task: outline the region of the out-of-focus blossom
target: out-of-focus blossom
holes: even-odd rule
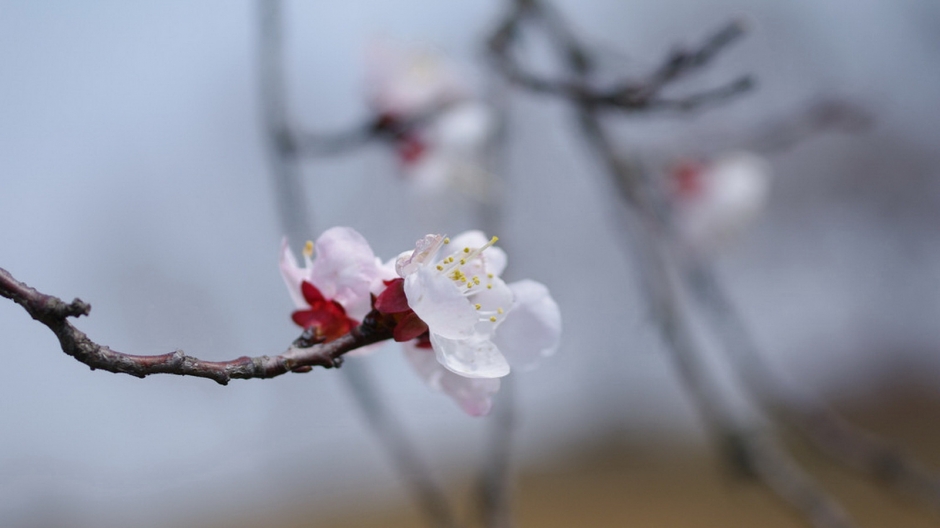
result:
[[[380,292],[384,285],[383,281],[395,278],[394,272],[382,265],[365,239],[356,231],[347,227],[334,227],[324,232],[315,243],[308,242],[303,252],[304,267],[299,266],[285,239],[282,244],[280,267],[284,281],[298,310],[293,313],[293,321],[304,328],[315,327],[325,340],[331,340],[344,334],[360,322],[371,309],[371,294]]]
[[[493,109],[476,96],[469,84],[446,59],[430,49],[404,50],[387,40],[374,44],[370,55],[369,98],[379,118],[380,127],[390,133],[405,176],[419,192],[434,193],[449,189],[455,189],[480,199],[486,197],[492,177],[485,167],[485,152],[496,131],[496,119]]]
[[[770,164],[761,156],[748,152],[734,152],[706,162],[687,161],[678,164],[670,172],[678,229],[687,242],[701,251],[710,251],[722,248],[740,237],[753,222],[766,205],[770,188],[771,174]]]
[[[505,252],[493,246],[497,238],[487,240],[481,231],[469,231],[450,240],[440,235],[428,235],[417,242],[415,250],[401,255],[396,262],[396,269],[402,279],[389,287],[377,300],[376,309],[402,313],[402,331],[396,328],[396,340],[403,341],[407,359],[431,387],[446,393],[471,415],[486,414],[490,409],[492,397],[499,389],[499,378],[508,374],[511,365],[525,369],[533,367],[539,358],[550,355],[557,349],[561,328],[560,311],[544,285],[527,279],[507,285],[500,277],[507,260]]]

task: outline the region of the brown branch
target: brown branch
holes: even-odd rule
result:
[[[225,385],[232,379],[271,378],[293,371],[304,372],[315,366],[330,368],[339,367],[344,353],[392,337],[391,329],[376,311],[368,315],[362,324],[340,338],[327,343],[312,343],[308,332],[302,336],[283,353],[275,356],[241,357],[227,361],[206,361],[190,356],[179,350],[168,354],[145,356],[122,353],[95,342],[69,322],[68,318],[89,314],[91,306],[78,298],[68,304],[57,297],[43,293],[17,280],[6,269],[0,268],[0,296],[9,298],[24,308],[31,317],[48,327],[58,337],[62,351],[92,368],[126,374],[142,378],[152,374],[172,374],[208,378]]]

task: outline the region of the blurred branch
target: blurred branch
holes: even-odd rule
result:
[[[510,376],[502,379],[499,393],[490,419],[491,426],[486,458],[479,484],[480,517],[483,525],[488,528],[510,528],[514,525],[512,515],[512,503],[513,470],[511,461],[512,443],[516,425],[516,398],[515,379]]]
[[[940,476],[873,435],[852,425],[827,406],[807,396],[804,391],[797,391],[783,386],[780,379],[765,362],[759,348],[740,315],[731,303],[713,271],[701,260],[692,260],[685,273],[694,297],[704,308],[704,312],[724,343],[723,347],[743,384],[752,396],[760,401],[776,419],[805,437],[821,452],[848,467],[865,473],[876,480],[920,500],[936,511],[940,513]]]
[[[283,229],[291,240],[306,240],[313,229],[308,206],[302,191],[300,166],[301,154],[336,152],[351,148],[384,131],[381,119],[364,127],[330,137],[298,133],[289,126],[286,100],[285,73],[283,65],[283,23],[282,4],[280,0],[259,0],[260,33],[259,38],[259,68],[261,87],[261,101],[267,133],[272,172],[277,199],[277,209]],[[386,453],[429,525],[441,528],[456,527],[457,523],[446,495],[433,479],[430,471],[406,433],[401,422],[384,402],[377,390],[378,382],[372,378],[366,365],[352,362],[340,371],[371,432]]]
[[[545,17],[547,3],[536,0],[516,0],[508,16],[489,41],[496,66],[508,79],[531,91],[563,97],[575,105],[582,131],[588,143],[600,157],[625,203],[636,218],[629,218],[626,226],[641,281],[654,317],[684,385],[713,433],[724,440],[726,448],[739,467],[758,478],[781,499],[803,514],[810,523],[819,528],[846,528],[854,526],[840,506],[812,481],[781,448],[768,438],[751,433],[725,402],[720,388],[711,377],[691,333],[671,267],[667,242],[671,237],[671,222],[659,199],[644,181],[642,172],[620,158],[600,119],[600,109],[643,110],[670,108],[685,111],[735,95],[751,86],[750,81],[736,81],[717,91],[702,93],[683,100],[669,101],[658,96],[664,86],[705,65],[730,43],[741,36],[743,29],[740,23],[733,23],[717,32],[697,49],[676,51],[644,82],[622,84],[612,92],[592,91],[587,84],[591,56],[573,36],[560,16]],[[516,37],[523,18],[540,15],[552,41],[566,59],[566,67],[575,80],[554,81],[542,79],[523,70],[511,57],[510,45]]]
[[[55,333],[64,352],[92,368],[131,375],[142,378],[152,374],[170,374],[208,378],[225,385],[232,379],[271,378],[290,372],[307,372],[314,366],[329,368],[338,367],[342,362],[342,355],[355,349],[392,337],[392,325],[385,324],[380,313],[374,312],[348,334],[328,343],[314,343],[306,332],[284,353],[276,356],[242,357],[227,361],[206,361],[186,355],[181,349],[164,355],[144,356],[121,353],[94,342],[69,322],[67,318],[90,314],[90,305],[76,298],[69,304],[56,297],[42,293],[15,279],[9,272],[0,267],[0,295],[12,300],[24,308],[32,318],[42,323]]]
[[[833,97],[823,97],[811,102],[808,106],[795,113],[795,116],[781,118],[765,124],[745,141],[748,149],[766,154],[787,151],[822,132],[839,131],[851,133],[863,131],[870,127],[874,119],[870,112],[863,106],[851,101]]]
[[[496,68],[515,84],[532,92],[564,98],[574,103],[599,108],[608,108],[630,112],[672,110],[686,112],[727,100],[752,88],[754,84],[752,77],[744,76],[725,85],[689,96],[676,98],[664,97],[661,92],[671,84],[691,74],[708,64],[722,51],[744,34],[743,23],[735,21],[716,32],[699,47],[692,49],[678,49],[668,56],[661,66],[642,80],[628,80],[617,82],[610,89],[592,86],[588,78],[591,62],[589,52],[580,45],[560,16],[545,3],[529,0],[516,0],[510,12],[488,41],[491,54]],[[511,47],[518,35],[522,21],[533,16],[541,21],[567,61],[566,65],[575,75],[569,78],[556,79],[544,77],[529,71],[513,58]]]

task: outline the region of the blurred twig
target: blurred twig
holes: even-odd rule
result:
[[[744,141],[747,149],[766,154],[783,152],[792,148],[822,132],[833,131],[858,132],[867,129],[873,121],[873,117],[865,107],[852,101],[831,97],[815,99],[808,106],[793,114],[764,124]]]
[[[327,139],[320,136],[299,134],[291,128],[288,118],[283,60],[283,16],[281,0],[260,0],[259,70],[260,74],[262,106],[279,213],[283,228],[290,239],[305,240],[313,230],[300,179],[301,154],[328,145],[338,149],[357,145],[378,128],[372,125]],[[408,484],[409,491],[430,525],[443,528],[458,526],[446,495],[433,479],[430,471],[411,442],[398,419],[394,415],[377,392],[377,384],[365,366],[357,362],[349,362],[346,368],[341,369],[345,381],[374,436],[385,450],[401,479]]]
[[[768,437],[752,433],[729,409],[719,388],[710,376],[692,336],[683,311],[666,241],[671,233],[668,216],[661,203],[642,180],[642,174],[619,157],[600,119],[599,110],[606,107],[632,111],[672,108],[686,110],[739,93],[752,85],[749,81],[737,81],[716,92],[707,92],[676,101],[660,98],[659,93],[665,86],[708,63],[717,53],[741,34],[741,24],[734,23],[716,33],[698,49],[676,51],[645,82],[623,83],[611,92],[596,91],[589,87],[590,54],[578,42],[559,15],[545,16],[547,3],[536,0],[516,0],[508,16],[489,42],[497,68],[517,84],[532,91],[560,96],[575,105],[582,131],[588,142],[601,159],[632,215],[626,225],[641,280],[654,316],[684,384],[707,423],[719,437],[723,438],[743,468],[757,477],[780,498],[802,513],[814,526],[830,528],[854,526],[841,507],[821,489]],[[566,59],[568,74],[573,80],[546,80],[523,70],[512,57],[510,48],[523,19],[532,16],[542,18],[550,37]]]
[[[580,46],[560,15],[546,3],[528,0],[516,0],[506,18],[498,27],[488,42],[495,65],[508,79],[532,92],[561,97],[577,104],[594,108],[607,108],[634,113],[646,111],[676,110],[685,112],[728,99],[752,88],[754,83],[750,76],[743,76],[725,85],[682,98],[671,98],[663,95],[662,91],[671,84],[693,73],[709,62],[720,52],[743,35],[743,23],[733,22],[712,35],[703,45],[691,50],[677,49],[664,61],[662,66],[641,80],[623,80],[610,87],[596,87],[590,81],[591,55]],[[577,75],[558,78],[550,78],[530,72],[518,61],[513,60],[510,46],[514,41],[522,22],[533,17],[546,28],[567,61],[566,65]]]
[[[801,391],[786,387],[765,362],[758,346],[743,320],[727,296],[713,270],[703,260],[692,257],[687,263],[685,274],[694,298],[703,306],[704,312],[724,344],[724,349],[742,382],[752,396],[760,401],[778,421],[805,437],[821,452],[848,467],[865,473],[876,480],[917,498],[936,511],[940,513],[940,477],[915,460],[871,434],[854,426],[821,402]]]
[[[512,451],[512,440],[515,432],[517,415],[516,408],[515,379],[510,376],[502,379],[500,389],[490,420],[491,425],[486,458],[484,462],[479,484],[480,516],[484,526],[488,528],[511,528],[514,524],[512,514],[512,488],[513,484]]]

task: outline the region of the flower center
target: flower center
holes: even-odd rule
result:
[[[494,323],[506,312],[502,306],[493,306],[488,295],[484,295],[485,290],[492,290],[494,286],[495,274],[487,272],[483,254],[485,250],[492,246],[498,241],[498,237],[494,236],[487,242],[479,248],[464,247],[450,253],[436,264],[437,271],[451,279],[462,292],[465,297],[473,297],[473,305],[480,315],[480,320]],[[449,238],[444,238],[443,243],[446,247],[450,242]]]

